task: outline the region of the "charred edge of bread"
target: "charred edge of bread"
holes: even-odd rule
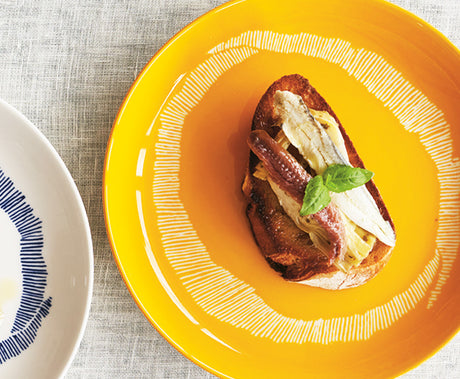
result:
[[[257,243],[265,258],[272,268],[281,274],[286,280],[301,282],[308,285],[329,289],[339,289],[353,287],[363,284],[376,275],[389,260],[392,248],[384,244],[378,240],[368,257],[357,267],[351,269],[349,273],[345,274],[334,266],[329,265],[326,258],[313,246],[308,235],[299,229],[281,207],[276,196],[267,182],[256,178],[252,175],[259,160],[251,151],[248,167],[242,188],[245,195],[248,200],[247,214]],[[275,137],[281,128],[274,113],[273,98],[277,90],[286,90],[301,96],[306,105],[311,109],[328,112],[337,122],[345,142],[350,161],[353,166],[364,168],[364,165],[346,132],[332,109],[320,94],[312,87],[307,79],[297,74],[282,77],[273,83],[264,94],[257,105],[252,122],[252,130],[259,129],[265,130],[270,136]],[[366,186],[376,203],[384,219],[389,221],[394,231],[394,226],[387,209],[374,182],[370,181]]]

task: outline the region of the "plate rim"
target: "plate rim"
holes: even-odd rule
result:
[[[159,57],[180,38],[207,17],[211,17],[215,14],[225,9],[238,4],[252,1],[254,0],[230,0],[222,4],[209,10],[193,20],[182,28],[164,43],[147,62],[130,86],[118,109],[112,125],[106,148],[104,163],[102,190],[104,218],[107,234],[113,257],[123,280],[132,298],[147,320],[166,341],[189,360],[208,372],[223,378],[233,378],[233,377],[221,372],[199,360],[176,342],[166,333],[154,319],[150,318],[147,311],[141,301],[136,294],[125,272],[115,246],[113,234],[110,225],[108,207],[108,202],[106,194],[107,184],[107,169],[109,164],[112,147],[114,141],[113,136],[115,129],[128,103],[138,84],[146,73]],[[415,20],[442,42],[450,48],[451,52],[455,54],[460,62],[460,48],[457,48],[444,34],[422,18],[403,8],[386,0],[368,0],[368,1],[381,6],[387,7],[409,19]],[[403,375],[414,369],[434,356],[454,338],[460,331],[460,323],[456,330],[451,333],[439,346],[435,348],[421,360],[399,372],[398,377]]]
[[[83,314],[83,318],[78,335],[73,344],[73,346],[65,364],[58,375],[59,379],[65,376],[73,362],[78,351],[86,329],[89,317],[92,299],[94,283],[94,255],[91,231],[87,214],[84,204],[77,186],[67,167],[55,148],[42,132],[23,114],[17,109],[6,101],[0,98],[0,111],[4,111],[9,113],[22,122],[27,132],[32,133],[37,142],[43,145],[49,153],[51,158],[58,164],[62,173],[65,181],[72,193],[74,202],[78,208],[78,215],[83,223],[87,245],[86,251],[88,256],[89,267],[88,278],[88,282],[85,305]]]

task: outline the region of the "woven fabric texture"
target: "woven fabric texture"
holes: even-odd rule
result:
[[[214,377],[181,355],[152,327],[135,304],[122,280],[112,256],[105,229],[102,201],[102,178],[105,150],[112,124],[118,109],[131,84],[154,53],[178,31],[199,16],[224,2],[220,0],[89,0],[82,1],[57,0],[0,0],[0,97],[18,109],[42,131],[58,151],[76,182],[87,210],[93,237],[95,264],[95,279],[92,305],[88,325],[79,350],[66,376],[72,378],[208,378]],[[391,0],[396,4],[426,20],[450,39],[455,46],[460,47],[460,2],[456,0]],[[460,334],[438,353],[420,366],[405,374],[403,378],[449,378],[460,377]]]

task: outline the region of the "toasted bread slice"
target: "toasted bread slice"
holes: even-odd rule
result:
[[[377,240],[373,249],[365,260],[358,266],[345,273],[329,263],[327,258],[313,245],[308,234],[299,229],[280,205],[268,182],[257,178],[253,175],[259,160],[251,151],[248,167],[242,188],[244,193],[248,200],[247,215],[251,224],[253,233],[259,247],[270,266],[277,271],[287,280],[327,289],[340,289],[358,286],[366,282],[375,276],[389,260],[392,248]],[[337,121],[345,143],[350,162],[355,167],[365,168],[352,143],[334,112],[326,102],[304,77],[296,74],[283,77],[272,84],[262,97],[256,109],[253,119],[252,130],[261,129],[266,131],[274,139],[280,130],[280,126],[274,111],[273,99],[276,91],[288,91],[301,96],[305,103],[310,109],[327,112]],[[391,219],[377,188],[373,182],[369,181],[366,186],[376,203],[383,218],[390,223],[394,231],[394,225]]]

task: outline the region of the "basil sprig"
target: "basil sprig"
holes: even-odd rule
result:
[[[307,185],[300,214],[302,216],[313,214],[319,211],[329,204],[331,200],[329,192],[323,181],[323,177],[321,175],[317,175],[310,180]]]
[[[370,171],[365,169],[357,168],[345,165],[336,164],[330,166],[324,171],[323,176],[324,185],[331,191],[338,193],[346,191],[360,186],[366,183],[373,177],[374,173]]]
[[[302,206],[299,215],[304,216],[316,213],[324,208],[330,203],[331,199],[329,191],[340,193],[360,186],[366,183],[373,177],[374,173],[368,170],[339,164],[334,164],[327,168],[322,175],[317,175],[309,181],[306,188]]]

